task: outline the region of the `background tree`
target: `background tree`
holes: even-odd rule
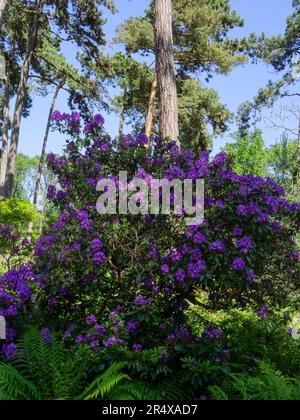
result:
[[[178,106],[177,91],[175,75],[175,67],[173,45],[172,18],[172,5],[171,0],[155,0],[155,13],[154,17],[155,37],[156,71],[158,86],[159,97],[160,117],[160,135],[162,139],[168,139],[175,140],[178,144],[179,136],[178,113]]]
[[[228,34],[230,30],[236,26],[242,26],[243,22],[230,6],[229,1],[204,0],[196,1],[172,0],[173,16],[173,31],[175,58],[177,74],[177,87],[179,99],[179,115],[180,113],[180,95],[186,91],[181,81],[192,78],[200,85],[197,91],[204,93],[200,101],[204,105],[206,99],[209,94],[204,94],[205,88],[195,77],[204,76],[208,81],[216,73],[227,74],[237,65],[245,61],[247,57],[240,52],[242,48],[240,41],[229,39]],[[154,18],[154,5],[153,1],[143,17],[130,19],[119,26],[116,39],[123,43],[128,54],[140,53],[142,57],[147,56],[154,60],[155,44],[153,24]],[[180,124],[187,121],[188,114],[179,117],[181,134],[182,128],[189,125],[194,127],[196,135],[193,139],[194,143],[199,141],[199,132],[204,132],[204,121],[210,121],[212,109],[216,110],[215,122],[220,119],[220,114],[224,118],[219,125],[219,129],[226,126],[230,116],[229,112],[219,112],[223,107],[218,100],[217,94],[215,94],[215,107],[208,106],[207,114],[205,106],[199,120],[198,130],[195,125],[196,119],[189,124]],[[157,116],[153,111],[153,100],[149,103],[149,97],[155,98],[152,92],[156,90],[155,79],[155,73],[153,73],[153,82],[150,88],[152,95],[147,94],[149,114],[142,117],[147,121],[148,125],[152,115]],[[202,148],[208,148],[211,140],[206,130],[205,139],[210,141],[206,144],[203,140]],[[199,110],[201,105],[195,102],[192,107]],[[187,86],[192,86],[188,81]],[[195,100],[197,95],[193,95]],[[193,115],[189,116],[193,119]]]
[[[79,0],[72,0],[63,2],[53,1],[47,2],[47,9],[44,10],[45,0],[40,0],[35,6],[28,10],[27,2],[13,0],[11,7],[19,7],[24,14],[27,13],[31,19],[29,23],[25,51],[18,84],[16,104],[14,114],[9,152],[7,161],[5,183],[3,187],[4,196],[10,196],[13,188],[13,180],[15,173],[15,166],[19,140],[19,135],[22,112],[25,105],[26,93],[28,85],[29,72],[31,67],[38,68],[40,57],[36,53],[37,49],[41,47],[49,34],[53,35],[57,47],[66,39],[71,42],[74,41],[81,51],[88,55],[93,59],[97,59],[99,55],[99,47],[105,43],[102,28],[105,21],[102,17],[102,6],[107,7],[114,12],[114,7],[112,1],[100,0],[90,0],[83,2]],[[10,18],[6,25],[10,28],[11,20]]]
[[[256,176],[266,177],[268,171],[269,153],[265,146],[261,131],[257,131],[252,132],[248,132],[248,134],[243,136],[237,135],[235,143],[225,145],[225,150],[233,160],[234,169],[238,174],[245,175],[252,174]]]

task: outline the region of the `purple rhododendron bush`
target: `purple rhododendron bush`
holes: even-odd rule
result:
[[[48,189],[48,198],[60,212],[58,219],[36,242],[34,256],[29,264],[5,274],[0,278],[0,314],[6,317],[9,327],[9,337],[2,349],[3,356],[10,358],[16,353],[15,337],[28,325],[38,326],[45,342],[51,343],[53,334],[61,336],[67,346],[89,345],[102,361],[129,360],[132,370],[149,379],[169,374],[186,378],[195,389],[206,381],[203,364],[212,362],[211,375],[227,367],[230,356],[227,337],[212,323],[208,323],[201,334],[196,334],[188,321],[187,310],[191,304],[196,304],[198,292],[205,292],[208,297],[207,308],[212,311],[236,308],[248,310],[252,308],[261,319],[284,306],[296,295],[300,285],[299,258],[295,243],[295,236],[299,228],[300,205],[287,202],[284,191],[271,180],[252,176],[240,176],[233,172],[231,159],[223,151],[212,159],[206,151],[198,156],[187,150],[181,150],[173,143],[163,143],[156,138],[152,147],[147,147],[147,138],[142,134],[136,137],[126,136],[120,142],[113,141],[102,131],[103,119],[99,115],[83,128],[79,114],[66,115],[55,112],[52,118],[58,129],[69,136],[64,156],[48,155],[48,164],[59,182]],[[127,171],[129,180],[135,177],[145,180],[150,187],[154,179],[205,179],[205,213],[203,224],[188,226],[183,215],[142,215],[98,214],[96,204],[100,194],[95,188],[101,179],[110,178],[119,189],[119,170]]]

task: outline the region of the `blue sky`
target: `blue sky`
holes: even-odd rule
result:
[[[230,35],[234,37],[243,37],[252,32],[260,33],[265,32],[268,36],[285,32],[286,18],[292,11],[292,0],[231,0],[232,6],[245,21],[244,27],[234,29]],[[222,102],[227,105],[232,112],[236,112],[238,106],[246,100],[250,100],[257,92],[259,88],[264,86],[271,79],[277,79],[279,75],[274,75],[272,69],[263,64],[254,65],[249,63],[233,70],[229,76],[215,76],[209,85],[218,91]],[[51,96],[43,97],[36,96],[34,102],[30,117],[22,121],[19,151],[33,156],[40,153],[42,140],[45,128]],[[118,14],[104,13],[108,21],[104,28],[108,41],[114,37],[116,27],[127,18],[141,15],[148,4],[148,0],[114,0],[118,10]],[[64,138],[57,133],[51,133],[48,145],[48,151],[60,153],[64,143]],[[266,144],[275,144],[282,132],[268,128],[266,122],[260,124],[263,131]],[[106,129],[112,135],[116,135],[118,128],[118,115],[105,115],[106,121]],[[231,135],[235,128],[233,124],[230,132],[222,137],[215,140],[214,152],[218,151],[225,143],[231,141]],[[64,95],[60,95],[56,108],[63,111],[68,111]],[[74,55],[73,46],[67,54]]]

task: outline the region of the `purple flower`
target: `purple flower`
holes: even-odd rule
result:
[[[180,262],[182,259],[182,254],[178,251],[173,251],[170,255],[170,259],[173,263]]]
[[[15,343],[10,343],[8,344],[4,344],[2,348],[2,351],[5,358],[9,360],[10,359],[14,357],[17,351],[17,347]]]
[[[222,335],[222,334],[221,330],[214,327],[213,325],[209,324],[205,329],[204,333],[207,340],[210,341],[216,341],[220,339]]]
[[[243,258],[239,257],[235,258],[234,259],[232,265],[232,269],[236,271],[243,271],[245,268],[245,262]]]
[[[175,276],[176,280],[180,283],[181,283],[185,280],[186,276],[186,272],[182,269],[180,269],[176,272]]]
[[[127,329],[129,334],[135,334],[137,331],[140,325],[140,323],[138,321],[134,320],[130,320],[127,325]]]
[[[267,306],[263,306],[257,313],[257,316],[262,319],[266,318],[268,315],[268,310]]]
[[[289,257],[291,260],[296,262],[300,260],[300,256],[299,252],[295,252],[297,251],[293,252],[292,252]]]
[[[124,341],[114,336],[111,337],[106,341],[105,346],[106,347],[108,348],[115,345],[120,345],[124,344]]]
[[[51,115],[51,120],[57,122],[59,122],[63,120],[62,115],[59,111],[54,111]]]
[[[255,279],[255,274],[253,270],[249,270],[247,274],[247,280],[250,284],[254,284],[253,283]]]
[[[53,199],[56,195],[56,190],[55,186],[51,185],[48,187],[47,194],[47,199],[49,200]]]
[[[147,136],[143,133],[142,133],[138,134],[138,135],[135,140],[135,144],[138,145],[144,146],[148,144],[149,141]]]
[[[93,257],[93,261],[94,261],[96,265],[100,265],[105,261],[106,257],[104,253],[102,252],[97,252]]]
[[[161,267],[161,270],[164,275],[168,275],[170,272],[169,266],[167,264],[163,264]]]
[[[134,344],[132,347],[132,348],[135,353],[140,353],[138,352],[142,351],[143,346],[140,344]]]
[[[224,252],[225,250],[225,246],[223,242],[219,240],[216,241],[211,243],[210,248],[211,251],[214,252]]]
[[[247,255],[252,247],[252,240],[247,236],[244,237],[236,242],[236,248],[240,250],[243,253]]]
[[[150,298],[146,298],[141,295],[140,295],[136,297],[134,301],[134,304],[137,306],[151,305],[152,302]]]
[[[244,231],[243,228],[242,228],[238,226],[236,226],[233,230],[232,234],[234,235],[232,236],[238,237],[242,235]]]
[[[240,216],[247,216],[248,212],[248,211],[247,207],[243,205],[239,205],[237,208],[237,215]]]
[[[92,239],[91,246],[94,252],[98,251],[103,248],[103,243],[100,238],[95,238],[93,241]]]
[[[51,331],[47,328],[43,328],[41,332],[41,336],[43,341],[47,344],[51,344],[52,340],[52,336]]]
[[[91,315],[86,318],[86,323],[89,325],[93,325],[97,323],[97,317],[95,315]]]
[[[83,335],[78,335],[75,339],[75,343],[78,344],[84,343],[85,341],[85,339]]]
[[[95,326],[95,330],[94,333],[98,336],[104,336],[106,333],[106,328],[102,325],[99,324]]]
[[[206,239],[205,235],[203,233],[199,232],[197,233],[196,233],[193,239],[193,242],[196,244],[200,245],[204,243],[205,243]]]
[[[75,252],[80,250],[81,248],[81,244],[79,242],[75,242],[73,245],[72,243],[71,250]]]
[[[200,261],[196,263],[189,263],[188,268],[188,274],[191,279],[198,279],[203,271],[205,270],[206,266],[205,262],[204,261]]]

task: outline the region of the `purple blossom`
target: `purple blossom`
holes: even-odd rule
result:
[[[86,319],[86,323],[89,325],[93,325],[97,323],[97,317],[94,315],[89,315]]]
[[[162,270],[163,275],[168,275],[170,273],[170,269],[168,265],[167,264],[163,264],[161,267],[161,272]]]
[[[130,320],[132,321],[129,321],[127,325],[127,329],[129,334],[135,334],[137,331],[140,325],[140,323],[139,322],[135,320]]]
[[[94,331],[95,335],[103,337],[106,333],[106,329],[103,325],[99,324],[97,324]]]
[[[46,344],[51,344],[52,342],[52,335],[50,330],[48,329],[50,328],[43,328],[41,332],[41,336],[43,340]]]
[[[252,247],[252,240],[247,236],[244,237],[236,242],[236,248],[240,250],[243,253],[247,255]]]
[[[185,280],[186,276],[186,272],[182,269],[180,269],[176,272],[175,277],[177,281],[177,282],[181,283]]]
[[[94,252],[101,250],[103,247],[103,243],[101,239],[97,238],[96,237],[93,241],[92,239],[91,246]]]
[[[224,252],[226,248],[225,247],[224,243],[222,241],[218,240],[216,241],[211,243],[210,248],[211,251],[214,252]]]
[[[257,313],[257,316],[262,319],[266,318],[268,315],[268,308],[267,306],[263,306]]]
[[[232,234],[234,235],[232,236],[238,237],[243,235],[244,229],[238,226],[236,226],[233,230]]]
[[[142,351],[143,347],[141,344],[136,344],[138,343],[134,344],[133,344],[132,348],[135,353],[138,353]]]
[[[239,205],[237,208],[237,215],[240,216],[246,216],[248,215],[248,211],[247,207],[243,205]]]
[[[198,279],[203,271],[205,270],[206,266],[205,262],[204,261],[200,261],[196,263],[189,263],[188,268],[188,274],[191,279]]]
[[[206,238],[204,234],[200,232],[196,233],[193,239],[193,242],[196,244],[200,245],[206,242]]]
[[[222,335],[222,333],[220,329],[216,328],[211,324],[209,324],[205,329],[204,333],[207,340],[210,341],[216,341],[220,339]]]
[[[94,254],[93,258],[93,262],[94,261],[96,265],[101,265],[106,259],[106,255],[102,252],[101,251]]]
[[[255,279],[255,274],[253,270],[249,270],[247,274],[247,280],[250,284],[254,284],[253,283]]]
[[[105,344],[105,347],[109,348],[109,347],[117,345],[120,345],[124,344],[124,340],[118,339],[117,337],[113,336],[109,338],[108,339]]]
[[[134,303],[137,306],[144,306],[151,305],[152,302],[150,298],[146,298],[141,295],[140,295],[135,298]]]
[[[9,360],[10,359],[12,359],[15,355],[17,351],[17,347],[15,343],[11,343],[7,344],[4,344],[2,348],[2,352],[5,358]]]
[[[245,268],[245,263],[244,259],[240,257],[235,257],[237,258],[234,258],[232,265],[233,270],[238,271],[243,271]]]

